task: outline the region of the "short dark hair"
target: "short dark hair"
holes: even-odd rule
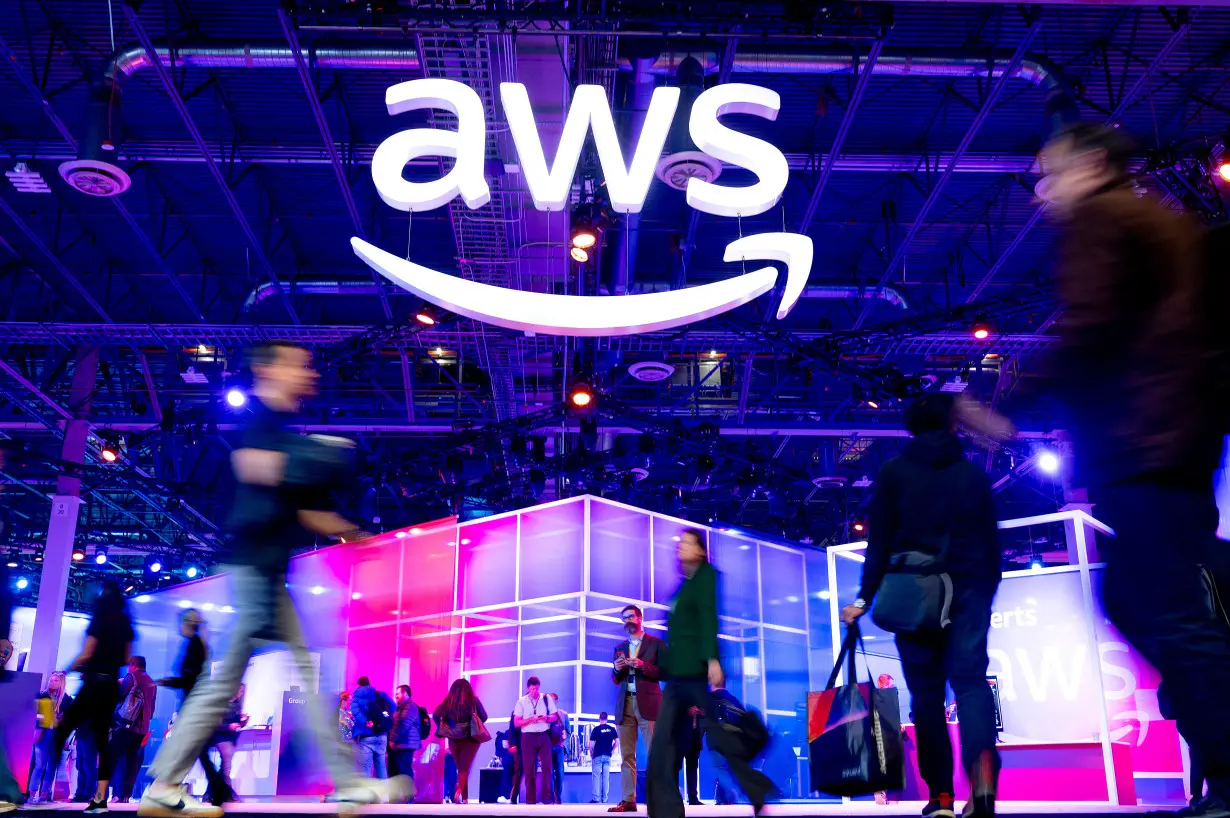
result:
[[[365,676],[361,676],[357,681],[357,685],[360,687],[369,686],[370,682],[369,678]]]
[[[1136,143],[1125,130],[1091,122],[1080,122],[1066,126],[1055,133],[1052,141],[1070,140],[1073,151],[1079,153],[1094,151],[1100,151],[1105,153],[1107,165],[1119,176],[1126,176],[1128,162],[1136,150]]]
[[[608,719],[608,714],[605,710],[599,714],[599,720],[604,721]]]
[[[540,686],[541,682],[537,676],[530,676],[525,684],[528,686]]]
[[[952,428],[955,420],[955,400],[951,393],[928,393],[917,398],[906,407],[904,414],[904,423],[907,430],[913,437],[931,431],[945,431]]]
[[[289,349],[305,351],[309,351],[307,347],[289,341],[275,340],[254,347],[249,354],[249,365],[271,365],[276,363],[280,350]]]
[[[403,691],[407,697],[412,697],[411,688],[407,685],[403,684],[398,686],[397,689],[399,691]]]
[[[138,655],[130,656],[129,665],[138,669],[143,670],[147,670],[147,661],[145,657]]]
[[[638,606],[631,604],[624,606],[620,611],[621,618],[625,613],[629,611],[633,611],[639,616],[643,618],[643,612]]]

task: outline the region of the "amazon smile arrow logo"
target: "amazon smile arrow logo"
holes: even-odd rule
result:
[[[539,333],[589,336],[626,335],[669,329],[729,311],[774,289],[778,271],[767,266],[726,280],[675,291],[617,296],[572,296],[509,289],[462,279],[399,258],[357,237],[350,241],[357,256],[396,285],[454,313],[506,328]],[[501,97],[525,178],[536,207],[547,211],[564,209],[585,139],[591,129],[613,208],[623,213],[640,212],[680,99],[678,88],[656,88],[629,167],[623,157],[605,91],[601,86],[579,86],[573,97],[553,164],[549,168],[525,88],[519,83],[502,83]],[[420,79],[394,85],[385,94],[390,115],[428,107],[452,112],[458,121],[456,131],[428,128],[403,131],[386,139],[373,154],[372,173],[376,189],[388,205],[411,213],[440,207],[458,196],[473,210],[490,200],[490,190],[482,174],[486,134],[482,103],[472,88],[452,80]],[[788,180],[787,160],[773,145],[725,127],[718,118],[730,112],[775,119],[781,103],[777,93],[761,87],[736,83],[713,87],[696,98],[689,120],[689,134],[698,148],[717,159],[746,168],[758,177],[755,184],[735,189],[691,178],[685,195],[690,206],[715,215],[739,218],[763,213],[778,203]],[[791,311],[807,283],[813,260],[812,239],[800,234],[781,232],[745,236],[726,246],[724,261],[775,261],[786,265],[786,281],[776,318],[781,319]],[[456,159],[450,172],[432,182],[410,182],[401,175],[407,162],[426,155]]]
[[[545,334],[562,334],[583,336],[628,335],[669,329],[726,312],[773,290],[779,273],[772,267],[765,267],[728,279],[681,290],[619,296],[593,296],[561,295],[509,289],[458,278],[400,258],[358,238],[350,239],[355,253],[389,281],[435,304],[463,316],[502,327]],[[813,249],[810,238],[798,234],[774,233],[747,236],[726,246],[725,261],[768,260],[783,262],[788,269],[785,290],[777,315],[779,319],[788,314],[804,288],[811,265]]]

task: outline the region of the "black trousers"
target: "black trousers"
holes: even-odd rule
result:
[[[687,711],[694,706],[704,712],[709,708],[709,695],[707,679],[703,677],[682,677],[669,680],[664,691],[650,747],[647,775],[647,811],[650,818],[682,818],[685,806],[678,785],[682,764],[690,744],[689,734],[692,718]],[[744,760],[730,759],[731,773],[758,813],[773,788],[772,782]],[[703,731],[698,731],[699,737],[703,738]]]
[[[1224,694],[1230,687],[1230,628],[1212,608],[1201,568],[1209,570],[1223,590],[1230,587],[1226,544],[1217,539],[1218,514],[1209,479],[1184,483],[1158,478],[1090,488],[1091,499],[1096,502],[1096,515],[1116,531],[1115,538],[1101,541],[1101,555],[1106,564],[1102,592],[1105,611],[1124,637],[1159,671],[1168,689],[1180,730],[1203,764],[1211,794],[1230,802],[1230,700]]]
[[[98,768],[100,776],[110,773],[114,767],[108,735],[114,719],[114,712],[119,700],[120,685],[116,677],[94,674],[84,674],[82,687],[65,715],[55,729],[53,759],[57,765],[62,756],[64,747],[71,733],[80,728],[81,734],[89,732],[98,751]],[[93,799],[94,793],[87,793]]]
[[[945,687],[950,684],[957,700],[963,765],[969,771],[989,752],[994,771],[1000,769],[995,739],[994,698],[986,679],[988,664],[987,642],[995,584],[989,583],[982,587],[963,586],[959,581],[955,584],[950,626],[940,633],[923,636],[896,636],[896,642],[905,678],[911,697],[918,749],[920,774],[934,799],[942,793],[953,795],[953,755],[945,711]]]
[[[516,752],[511,754],[513,759],[511,763],[511,780],[509,784],[509,788],[505,794],[509,798],[511,803],[518,803],[520,799],[520,795],[524,774],[524,767],[522,760],[520,749]]]
[[[699,761],[703,746],[704,729],[699,719],[690,717],[687,721],[688,733],[688,738],[685,745],[684,768],[685,780],[688,802],[693,803],[699,801]]]
[[[114,796],[125,802],[132,797],[137,775],[140,768],[141,744],[146,735],[126,729],[118,728],[113,731],[110,746],[110,753],[115,765],[109,779]]]

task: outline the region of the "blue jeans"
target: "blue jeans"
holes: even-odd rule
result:
[[[611,762],[611,755],[595,757],[591,760],[592,774],[592,800],[599,803],[606,803],[609,797],[609,778]]]
[[[985,679],[989,662],[987,648],[995,586],[992,582],[979,587],[958,582],[954,587],[949,627],[936,634],[896,635],[896,643],[913,709],[920,773],[932,798],[953,793],[953,754],[945,711],[946,686],[951,686],[957,701],[962,762],[967,771],[975,768],[985,753],[995,771],[999,768],[992,692]]]
[[[565,754],[565,749],[561,746],[552,746],[551,750],[553,769],[553,786],[556,803],[562,804],[563,777]]]
[[[395,749],[391,751],[390,755],[397,774],[403,775],[407,776],[413,780],[414,776],[414,771],[413,766],[416,750],[407,748],[403,749]]]
[[[54,731],[50,729],[43,729],[34,747],[34,768],[30,778],[28,788],[30,797],[51,800],[53,796],[55,779],[58,766],[58,759],[54,759]]]
[[[368,736],[356,740],[357,752],[357,769],[363,777],[372,777],[376,779],[387,779],[388,775],[387,765],[388,741],[387,734]]]
[[[76,731],[76,759],[77,783],[74,795],[77,798],[93,798],[97,786],[99,761],[98,752],[92,732],[85,729]]]

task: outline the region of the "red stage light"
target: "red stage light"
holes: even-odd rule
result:
[[[860,533],[865,530],[865,525],[861,522],[855,522],[852,527],[854,531]]]
[[[434,326],[437,322],[436,318],[428,311],[422,310],[415,314],[415,320],[419,323],[426,326]]]
[[[101,452],[101,456],[104,461],[108,463],[115,463],[119,458],[118,452],[109,446],[107,446],[102,448]]]
[[[574,388],[570,396],[570,400],[573,405],[579,408],[589,407],[593,400],[593,396],[587,387],[582,386]]]
[[[1224,181],[1230,183],[1230,161],[1222,161],[1217,169],[1218,176]]]
[[[976,340],[985,340],[989,338],[990,334],[990,328],[985,323],[979,322],[974,325],[973,330],[973,335]]]

